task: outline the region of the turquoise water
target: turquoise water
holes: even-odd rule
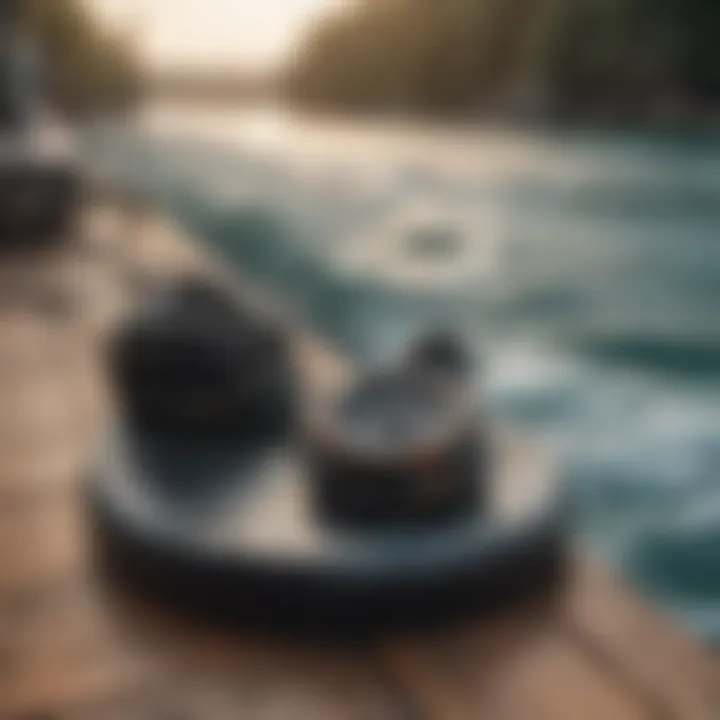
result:
[[[273,111],[193,111],[156,107],[135,127],[110,132],[98,158],[134,185],[142,185],[184,225],[274,291],[291,310],[362,361],[390,359],[419,329],[447,324],[462,329],[484,356],[485,371],[479,389],[499,418],[528,429],[553,447],[578,500],[578,533],[646,591],[662,601],[695,631],[714,641],[720,637],[720,143],[694,138],[602,137],[377,124],[355,124],[295,118]]]

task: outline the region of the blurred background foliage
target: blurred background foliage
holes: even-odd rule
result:
[[[55,105],[65,111],[73,113],[83,113],[91,111],[124,109],[134,104],[139,96],[141,85],[141,72],[135,56],[131,38],[112,31],[98,22],[81,0],[27,0],[25,6],[27,22],[32,35],[42,50],[48,75],[49,91]]]
[[[302,43],[285,80],[294,97],[306,103],[351,110],[376,109],[441,113],[521,114],[566,117],[577,114],[599,119],[606,116],[630,119],[638,115],[677,118],[706,114],[720,102],[720,4],[715,0],[360,0],[317,25]]]

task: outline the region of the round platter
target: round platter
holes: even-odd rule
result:
[[[553,585],[561,577],[566,558],[566,497],[544,456],[515,438],[498,436],[491,441],[492,478],[489,495],[471,516],[428,529],[388,528],[376,531],[343,529],[324,522],[312,508],[310,486],[302,453],[292,445],[244,448],[178,444],[120,431],[114,432],[102,465],[89,486],[88,499],[102,554],[114,576],[181,609],[223,626],[337,636],[416,629],[505,607]]]

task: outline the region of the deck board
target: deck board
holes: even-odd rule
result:
[[[720,676],[705,652],[669,621],[631,595],[603,569],[585,562],[578,562],[574,571],[574,581],[566,597],[562,616],[570,637],[595,655],[596,661],[615,673],[618,680],[644,698],[659,712],[666,716],[699,720],[714,720],[720,717]]]
[[[569,720],[576,718],[591,720],[639,720],[652,717],[650,705],[630,691],[580,646],[566,636],[559,615],[563,595],[559,594],[534,603],[505,615],[432,638],[397,643],[385,648],[383,660],[395,669],[397,679],[408,691],[424,699],[434,718],[508,719]],[[432,687],[432,696],[426,698],[428,687]]]
[[[219,635],[190,625],[104,587],[92,571],[81,499],[81,481],[88,469],[92,442],[102,424],[106,390],[97,356],[102,327],[117,316],[122,286],[139,271],[151,275],[199,269],[217,271],[217,265],[173,230],[153,220],[129,250],[82,260],[69,277],[87,279],[95,294],[107,285],[114,298],[94,303],[81,322],[48,326],[28,315],[0,315],[0,394],[4,399],[0,419],[0,720],[83,720],[271,718],[355,718],[359,719],[432,718],[495,720],[639,720],[646,718],[717,720],[720,665],[667,620],[645,606],[584,557],[578,560],[565,589],[510,613],[422,638],[391,639],[371,646],[313,647]],[[304,340],[298,344],[301,362],[327,385],[341,384],[347,377],[348,367],[340,358]],[[120,262],[118,282],[100,283],[93,273],[112,279],[112,268]],[[37,272],[37,283],[59,275],[49,267]]]

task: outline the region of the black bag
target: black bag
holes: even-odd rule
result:
[[[111,365],[128,420],[137,427],[174,434],[214,437],[226,434],[236,437],[253,437],[280,432],[290,427],[294,414],[294,384],[288,345],[284,332],[270,321],[241,307],[224,291],[203,280],[188,280],[157,294],[140,314],[121,330],[112,345]]]

